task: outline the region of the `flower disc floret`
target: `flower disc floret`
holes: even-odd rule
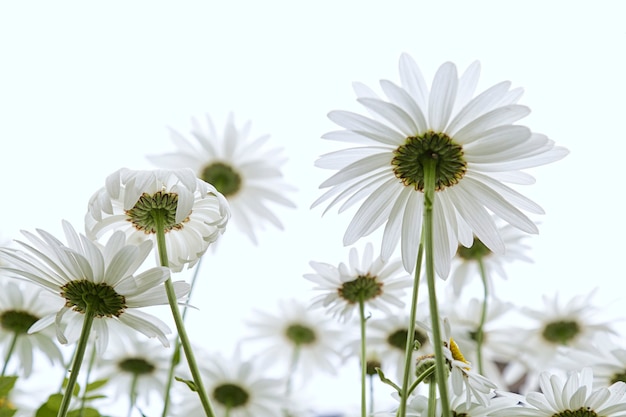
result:
[[[119,362],[118,366],[121,371],[129,373],[136,375],[142,375],[151,374],[156,368],[154,365],[143,358],[138,357],[136,358],[126,358]]]
[[[135,228],[147,234],[156,234],[159,225],[164,228],[165,234],[173,229],[178,230],[183,229],[183,223],[189,221],[189,217],[185,218],[181,223],[176,222],[176,214],[178,203],[178,195],[174,193],[165,193],[160,191],[154,194],[143,193],[135,205],[131,209],[126,211],[129,221],[133,224]]]
[[[345,282],[342,285],[338,290],[339,296],[351,304],[363,302],[376,298],[382,294],[382,283],[377,281],[376,277],[367,274],[365,275],[360,275],[355,279],[351,281]]]
[[[79,280],[69,282],[61,287],[61,296],[66,299],[66,307],[80,313],[85,313],[89,308],[95,317],[119,317],[127,307],[125,301],[125,297],[119,294],[109,285],[105,283],[95,283],[88,280]]]
[[[204,181],[212,185],[227,198],[229,198],[237,194],[242,187],[242,177],[232,166],[222,162],[213,162],[203,168],[200,177]]]
[[[545,340],[556,344],[567,345],[580,334],[580,326],[576,321],[568,320],[561,320],[547,323],[542,333]]]
[[[307,345],[312,344],[316,341],[317,337],[314,329],[306,325],[295,323],[290,325],[286,328],[285,333],[288,339],[297,345]]]
[[[230,383],[225,383],[215,387],[213,391],[213,398],[225,407],[229,409],[241,407],[245,406],[248,402],[250,396],[247,391],[238,385]]]
[[[32,325],[40,319],[27,311],[13,310],[7,310],[0,313],[0,325],[4,330],[18,334],[26,334]]]

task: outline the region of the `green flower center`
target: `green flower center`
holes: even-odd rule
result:
[[[373,277],[368,274],[366,275],[359,275],[356,279],[344,283],[338,290],[339,296],[351,304],[368,301],[382,294],[382,288],[383,284],[377,281],[376,277]]]
[[[96,283],[86,280],[76,280],[68,283],[61,287],[61,296],[66,299],[65,306],[81,313],[86,313],[88,305],[92,310],[96,318],[106,317],[119,317],[127,307],[124,296],[117,293],[110,285],[103,283]]]
[[[241,188],[242,180],[240,175],[229,165],[219,162],[214,162],[214,163],[207,165],[202,171],[200,178],[206,182],[212,185],[222,194],[226,197],[229,197],[237,193]]]
[[[387,343],[394,348],[398,349],[404,352],[406,348],[407,339],[408,335],[408,329],[399,329],[391,333],[387,338]],[[418,330],[414,330],[414,338],[413,340],[418,342],[421,347],[428,339],[427,334]]]
[[[377,374],[376,368],[381,368],[382,364],[379,360],[368,360],[366,363],[366,374],[372,376]]]
[[[565,410],[558,413],[553,414],[552,417],[598,417],[596,412],[587,407],[582,407],[574,411],[570,410]]]
[[[132,357],[121,360],[118,364],[118,368],[124,372],[130,373],[136,375],[143,375],[152,373],[156,369],[154,365],[142,358],[136,357]]]
[[[466,413],[458,413],[453,410],[450,412],[452,413],[452,417],[467,417],[470,416]]]
[[[619,381],[626,382],[626,370],[623,370],[622,372],[614,374],[611,379],[610,382],[612,384]]]
[[[213,398],[225,407],[230,409],[243,406],[249,401],[249,393],[241,387],[241,386],[229,383],[225,383],[217,386],[213,391]]]
[[[183,223],[189,221],[189,217],[185,218],[182,223],[175,223],[178,200],[178,195],[175,193],[168,193],[159,191],[152,195],[145,193],[142,194],[133,208],[126,211],[127,220],[131,222],[135,228],[147,234],[156,233],[157,229],[157,220],[163,221],[163,227],[165,232],[172,230],[179,230],[183,228]]]
[[[424,161],[436,161],[435,184],[435,189],[439,191],[458,183],[466,173],[467,165],[463,157],[463,150],[461,146],[453,142],[451,138],[445,134],[430,131],[419,137],[408,137],[405,143],[394,151],[395,155],[391,162],[395,176],[399,178],[405,186],[412,186],[416,190],[423,191],[424,185]]]
[[[18,335],[22,334],[26,334],[28,330],[33,324],[39,320],[39,318],[26,311],[18,310],[8,310],[1,313],[0,316],[0,326],[7,331],[12,332]]]
[[[288,326],[285,332],[288,339],[292,342],[297,345],[305,345],[314,343],[316,340],[316,334],[314,330],[307,326],[295,323]]]
[[[457,255],[464,260],[469,261],[473,260],[478,261],[488,256],[492,253],[490,249],[486,247],[484,243],[480,240],[478,238],[474,237],[472,245],[468,248],[460,244],[457,251]]]
[[[580,327],[578,323],[574,321],[567,321],[563,320],[561,321],[551,322],[545,326],[542,334],[545,340],[555,344],[566,345],[576,337],[580,332]]]

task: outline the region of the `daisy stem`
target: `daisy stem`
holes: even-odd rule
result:
[[[368,375],[369,381],[369,393],[370,397],[369,406],[369,415],[372,416],[374,415],[374,379],[372,374]]]
[[[178,333],[196,389],[207,417],[216,417],[212,408],[195,358],[177,302],[176,294],[172,280],[170,275],[164,284],[169,304]],[[165,237],[164,222],[163,215],[159,215],[153,211],[156,228],[157,245],[161,266],[165,267],[169,267]],[[166,410],[164,409],[163,415],[166,416]]]
[[[366,321],[364,309],[364,302],[363,297],[359,297],[360,328],[361,343],[360,347],[361,367],[361,417],[367,417],[366,387],[366,374],[367,370],[366,351]]]
[[[435,190],[436,170],[437,160],[425,158],[423,162],[424,176],[424,215],[423,234],[426,253],[426,279],[428,287],[429,299],[429,304],[433,337],[433,346],[435,355],[436,367],[435,371],[436,375],[436,379],[439,390],[442,409],[442,417],[449,417],[451,414],[448,400],[446,366],[443,350],[440,323],[440,319],[436,294],[434,262],[433,216],[433,209],[435,198]]]
[[[127,417],[131,417],[133,409],[134,409],[136,402],[137,395],[136,388],[137,390],[138,380],[139,376],[137,374],[133,374],[133,375],[130,387],[130,394],[129,407],[127,413]]]
[[[421,241],[420,243],[417,256],[416,265],[414,272],[414,278],[410,312],[409,319],[405,352],[405,364],[404,368],[400,403],[398,416],[403,417],[406,415],[406,406],[409,393],[408,389],[410,377],[412,370],[412,354],[414,349],[415,337],[415,324],[419,290],[419,286],[424,247]]]
[[[169,409],[171,389],[174,379],[174,374],[175,368],[180,362],[180,353],[181,345],[180,340],[178,337],[175,342],[174,350],[170,362],[165,390],[163,410],[162,416],[165,417]],[[203,257],[200,257],[195,267],[190,283],[190,289],[187,301],[189,304],[192,293],[195,286],[201,265]],[[182,315],[182,320],[184,323],[188,309],[187,303],[183,308]]]
[[[5,361],[2,370],[0,377],[4,377],[6,372],[9,361],[15,349],[17,341],[19,334],[16,332],[14,332],[13,337],[10,344],[8,351],[7,349],[7,354],[5,358]]]
[[[483,300],[480,321],[476,333],[477,357],[478,369],[480,374],[483,375],[483,365],[482,348],[484,340],[484,330],[483,330],[486,320],[488,304],[488,285],[485,267],[481,258],[478,261],[479,268],[483,285]]]
[[[292,389],[292,383],[299,360],[301,348],[299,343],[297,343],[294,348],[292,354],[288,373],[286,383],[285,396],[288,400],[290,398]]]
[[[68,412],[70,403],[77,380],[81,366],[83,362],[86,349],[88,344],[92,326],[95,317],[93,303],[87,303],[82,327],[80,336],[78,340],[76,349],[70,371],[70,375],[68,381],[61,403],[57,416],[58,417],[65,417]]]
[[[436,414],[436,406],[437,402],[436,393],[436,388],[437,388],[436,384],[431,382],[429,385],[429,391],[428,412],[428,417],[437,417]]]
[[[85,381],[85,388],[88,385],[94,365],[96,356],[96,344],[94,343],[92,347],[91,356],[89,362],[89,367],[88,365]],[[79,417],[83,417],[85,413],[85,408],[87,400],[88,394],[87,390],[85,390],[81,399],[81,404]]]

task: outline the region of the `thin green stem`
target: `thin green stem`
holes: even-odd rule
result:
[[[130,387],[130,391],[129,395],[130,395],[128,412],[127,413],[127,417],[131,417],[132,413],[133,408],[134,409],[136,403],[137,395],[137,391],[136,393],[138,382],[139,377],[137,374],[133,374],[131,383]]]
[[[181,344],[187,360],[188,365],[202,405],[207,417],[216,417],[213,410],[196,361],[191,345],[178,305],[174,285],[170,276],[165,282],[165,288],[172,315],[177,329]],[[156,227],[157,247],[161,266],[169,267],[165,237],[164,224],[163,216],[153,212]],[[163,415],[167,415],[165,409]]]
[[[4,377],[8,366],[9,361],[15,349],[19,335],[17,332],[14,332],[13,335],[11,342],[7,351],[7,355],[6,355],[4,364],[2,370],[1,374],[0,376]]]
[[[482,350],[484,339],[484,326],[486,322],[487,313],[488,305],[488,283],[486,274],[486,270],[482,259],[479,259],[478,262],[479,267],[482,281],[483,285],[483,300],[480,321],[476,333],[477,357],[478,369],[480,374],[483,375],[483,363]]]
[[[181,343],[179,338],[176,338],[168,372],[167,380],[165,390],[162,417],[166,417],[170,405],[171,389],[174,379],[174,374],[176,366],[180,363],[180,355]],[[190,289],[186,304],[183,306],[182,317],[183,322],[185,320],[192,294],[196,284],[200,269],[203,257],[201,257],[195,267],[190,283]]]
[[[374,414],[374,380],[373,375],[368,375],[369,381],[369,396],[370,394],[369,403],[369,416],[373,416]]]
[[[407,338],[405,350],[405,363],[403,375],[402,387],[398,415],[402,417],[406,416],[406,407],[408,396],[408,388],[412,371],[412,355],[414,348],[415,326],[421,270],[423,258],[424,246],[420,240],[414,273],[414,278],[410,312],[407,334]]]
[[[424,170],[424,222],[423,226],[426,257],[426,278],[428,287],[430,312],[433,337],[433,346],[435,355],[436,367],[436,379],[439,390],[442,407],[442,417],[449,417],[451,414],[448,400],[447,385],[446,365],[443,351],[442,338],[440,326],[440,319],[436,294],[434,262],[433,210],[435,198],[435,193],[436,159],[426,159],[423,164]]]
[[[420,375],[419,375],[409,388],[408,392],[409,397],[410,395],[417,387],[423,380],[429,377],[434,373],[436,365],[435,367],[434,363],[432,366],[428,368]]]
[[[362,296],[359,299],[360,327],[360,331],[361,343],[360,347],[361,367],[361,417],[367,417],[366,387],[366,374],[367,370],[366,349],[366,320],[364,310],[364,302]]]
[[[65,417],[68,412],[70,403],[84,357],[94,319],[94,311],[92,303],[88,303],[85,311],[83,324],[72,364],[68,381],[57,416],[58,417]]]
[[[92,349],[86,376],[85,379],[85,388],[90,380],[92,370],[94,366],[96,355],[96,345],[97,344],[93,343]],[[81,399],[80,417],[84,417],[85,408],[88,394],[87,390],[85,390]]]
[[[428,417],[437,417],[436,414],[436,410],[437,400],[436,395],[437,385],[433,382],[432,381],[429,385],[429,391],[428,412]]]
[[[291,395],[293,379],[294,375],[295,375],[300,356],[300,350],[301,352],[300,344],[296,344],[292,353],[289,369],[286,382],[285,395],[286,398],[289,399]]]

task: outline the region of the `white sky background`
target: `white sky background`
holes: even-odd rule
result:
[[[308,210],[311,203],[320,193],[317,186],[331,173],[312,167],[318,155],[338,149],[341,144],[319,139],[322,134],[337,127],[325,117],[333,108],[360,111],[350,84],[358,80],[376,89],[380,78],[398,81],[398,58],[403,51],[413,55],[430,82],[438,66],[449,59],[463,70],[476,58],[482,62],[481,90],[506,79],[526,89],[522,102],[534,111],[519,123],[545,134],[572,152],[565,160],[532,171],[538,183],[520,190],[544,207],[539,236],[531,238],[533,265],[514,264],[508,281],[498,283],[498,294],[506,299],[537,306],[542,293],[560,292],[566,297],[600,288],[594,299],[601,305],[622,299],[624,294],[623,241],[623,162],[626,149],[623,125],[626,93],[626,6],[620,1],[525,1],[348,1],[98,2],[3,2],[0,6],[0,169],[3,190],[0,232],[5,238],[16,238],[20,229],[42,228],[60,236],[62,218],[81,230],[88,199],[110,173],[123,166],[138,169],[153,168],[144,155],[172,151],[167,126],[188,135],[191,118],[210,113],[220,130],[232,110],[238,126],[251,119],[253,136],[271,133],[273,145],[284,147],[289,160],[283,173],[300,191],[292,196],[299,210],[279,209],[286,231],[261,231],[257,248],[235,229],[229,229],[215,259],[208,258],[192,302],[201,310],[190,314],[191,339],[210,348],[229,352],[246,329],[241,320],[251,315],[251,307],[274,309],[277,298],[292,296],[309,299],[311,284],[302,278],[311,259],[333,263],[347,259],[341,239],[353,211],[337,215],[335,210],[321,218],[322,209]],[[329,403],[340,401],[329,392]],[[379,244],[378,234],[368,240]]]

